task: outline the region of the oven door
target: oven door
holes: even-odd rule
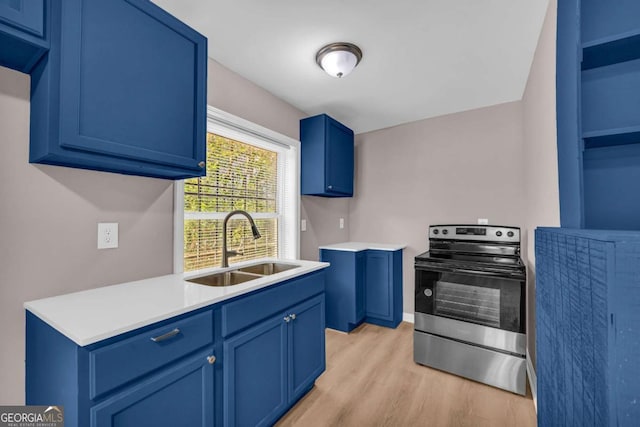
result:
[[[500,273],[451,268],[444,265],[423,265],[416,264],[415,298],[416,330],[494,348],[511,353],[524,354],[525,344],[525,283],[523,279],[510,277]]]

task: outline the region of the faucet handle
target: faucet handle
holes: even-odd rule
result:
[[[239,255],[243,255],[243,253],[238,251],[232,250],[228,250],[227,253],[227,257],[237,256]]]

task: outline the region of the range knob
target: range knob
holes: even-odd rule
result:
[[[501,237],[503,233],[501,232],[503,231],[496,231],[496,236]]]
[[[514,232],[513,231],[509,231],[507,234],[508,237],[512,237],[514,236]]]
[[[445,229],[441,232],[445,235],[448,234],[448,230],[446,229]]]
[[[433,234],[437,235],[438,233],[439,235],[439,230],[438,229],[434,229],[433,232]]]

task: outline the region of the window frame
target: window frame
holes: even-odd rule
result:
[[[300,221],[300,142],[294,139],[214,107],[208,106],[207,111],[207,132],[212,133],[241,142],[278,152],[278,190],[277,194],[278,242],[278,258],[285,259],[299,259],[300,243],[300,235],[298,225]],[[174,181],[174,238],[173,273],[184,273],[184,180]],[[220,266],[214,266],[206,269],[190,271],[187,274],[194,274],[200,271],[209,270]],[[256,214],[255,219],[261,218],[261,214]],[[219,213],[223,219],[225,214]]]

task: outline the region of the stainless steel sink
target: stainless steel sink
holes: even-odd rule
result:
[[[289,264],[271,262],[269,263],[265,263],[239,268],[238,271],[262,275],[270,275],[278,273],[289,270],[295,268],[300,267],[299,265]]]
[[[261,276],[254,274],[247,274],[237,271],[226,271],[228,272],[217,273],[205,276],[188,279],[186,280],[190,282],[210,286],[230,286],[235,285],[259,278]]]

